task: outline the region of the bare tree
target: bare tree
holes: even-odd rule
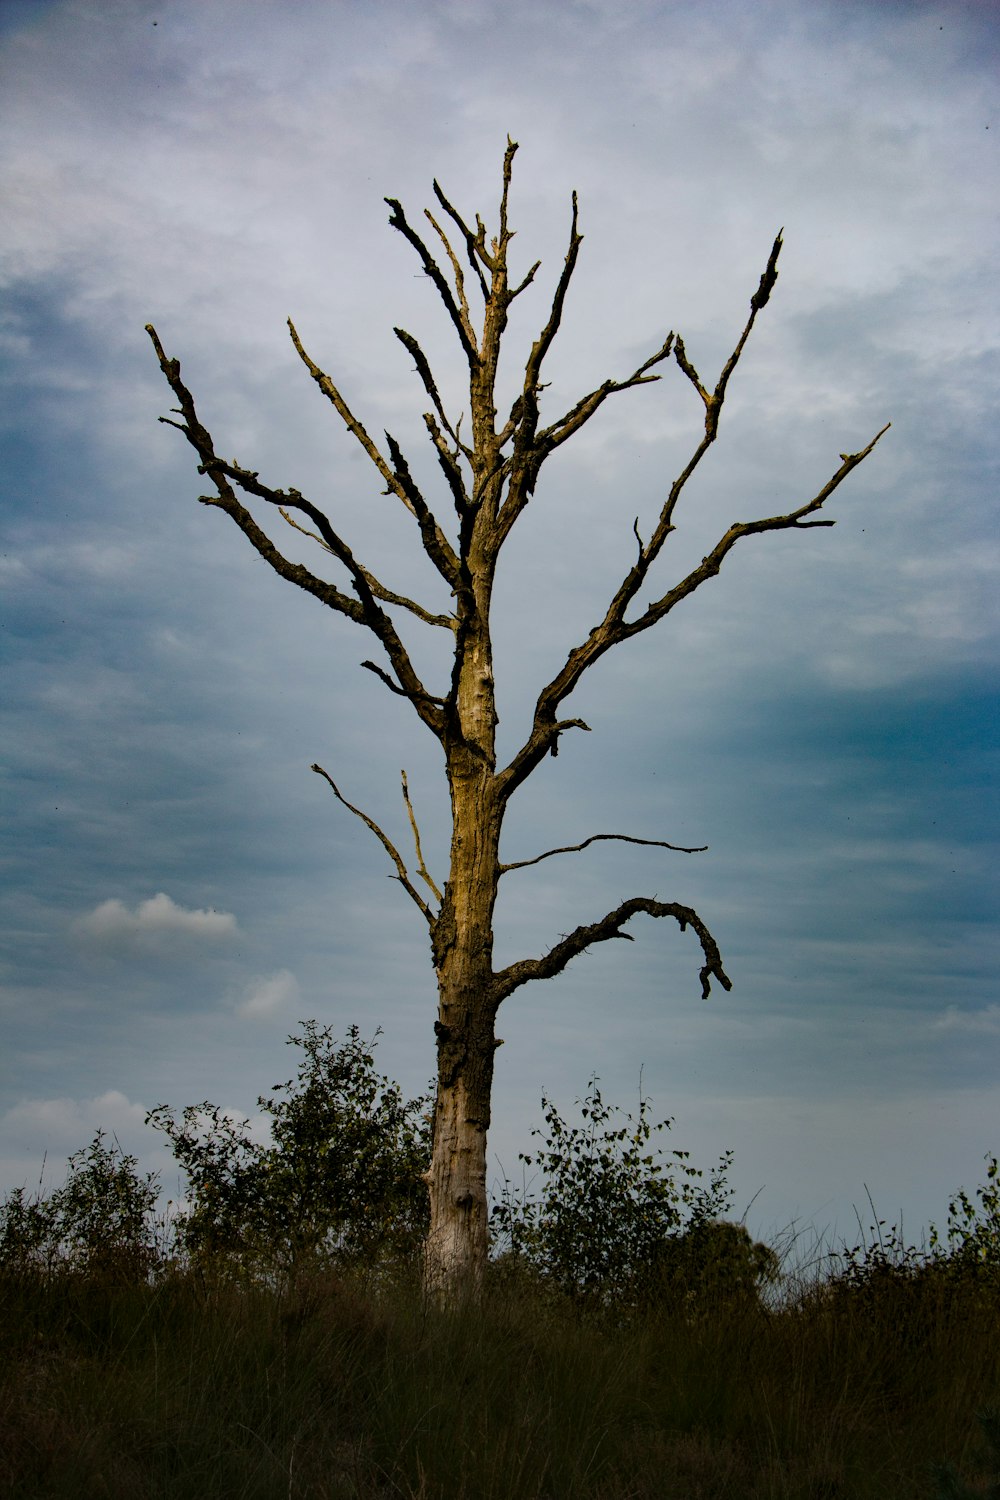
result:
[[[500,836],[509,801],[568,730],[589,726],[559,713],[586,672],[609,650],[653,627],[720,569],[736,542],[758,533],[833,525],[818,514],[828,497],[871,451],[882,432],[859,452],[841,455],[841,464],[813,498],[784,514],[732,524],[698,565],[643,607],[634,605],[674,527],[680,495],[717,436],[726,390],[750,334],[775,285],[782,234],[776,238],[738,341],[714,385],[705,385],[674,332],[624,379],[607,379],[546,426],[541,416],[542,368],[560,324],[582,241],[574,192],[568,248],[545,323],[527,355],[522,384],[506,418],[499,421],[495,401],[498,362],[511,304],[535,281],[537,261],[515,286],[508,279],[508,200],[516,142],[509,141],[504,155],[498,233],[489,239],[482,218],[467,222],[434,181],[438,212],[424,215],[443,252],[438,260],[397,200],[388,198],[391,225],[409,242],[444,306],[468,368],[471,431],[447,414],[425,353],[415,338],[399,326],[393,330],[415,366],[430,407],[423,416],[456,518],[447,528],[438,520],[393,436],[376,445],[333,381],[310,357],[290,321],[291,340],[314,382],[369,458],[387,490],[416,521],[421,544],[451,596],[448,612],[440,613],[387,587],[361,562],[326,514],[296,489],[273,489],[254,471],[219,456],[175,360],[167,356],[153,326],[146,328],[178,405],[165,421],[185,434],[215,492],[199,500],[227,513],[274,571],[376,638],[383,662],[364,661],[392,693],[405,698],[444,751],[452,818],[450,868],[442,892],[426,867],[404,776],[403,795],[414,833],[417,877],[413,879],[398,849],[377,822],[348,801],[325,769],[314,764],[336,797],[376,835],[394,863],[399,881],[427,923],[438,988],[436,1110],[432,1159],[426,1177],[431,1207],[425,1271],[428,1287],[445,1298],[476,1287],[487,1258],[486,1148],[499,1006],[519,986],[558,975],[572,959],[600,942],[631,936],[622,929],[636,914],[672,918],[701,944],[701,994],[708,996],[712,979],[730,989],[717,943],[699,914],[686,905],[636,895],[563,937],[540,957],[526,957],[499,970],[493,967],[494,910],[501,877],[517,868],[609,838],[676,849],[667,842],[605,833],[515,864],[501,861]],[[529,731],[512,758],[498,768],[490,601],[500,551],[533,494],[544,462],[613,396],[662,377],[654,371],[672,357],[704,407],[704,435],[668,490],[648,541],[636,533],[636,558],[598,622],[538,693]],[[246,500],[270,506],[290,525],[311,535],[340,566],[337,583],[286,557],[256,522]],[[454,637],[450,682],[424,686],[401,632],[406,616]],[[483,306],[474,321],[469,291]]]

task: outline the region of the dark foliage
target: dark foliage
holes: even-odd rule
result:
[[[138,1175],[136,1158],[122,1151],[116,1139],[109,1145],[104,1132],[99,1130],[89,1145],[69,1157],[67,1181],[50,1194],[29,1196],[23,1187],[10,1194],[0,1206],[0,1271],[9,1276],[32,1277],[51,1274],[55,1269],[74,1272],[94,1281],[136,1282],[146,1280],[162,1263],[162,1233],[153,1213],[159,1193],[158,1174]]]
[[[717,1222],[732,1195],[725,1181],[732,1153],[725,1153],[705,1182],[685,1151],[664,1152],[656,1139],[672,1122],[651,1123],[649,1099],[641,1098],[637,1117],[604,1102],[595,1077],[580,1107],[582,1124],[571,1127],[543,1095],[545,1128],[531,1132],[542,1142],[536,1152],[519,1157],[526,1167],[538,1167],[543,1181],[535,1193],[533,1180],[516,1190],[507,1179],[492,1217],[495,1244],[512,1274],[511,1261],[581,1306],[623,1309],[666,1297],[682,1303],[738,1287],[754,1294],[760,1281],[776,1273],[776,1257],[764,1246],[754,1246],[742,1226]]]
[[[426,1168],[430,1149],[429,1100],[405,1100],[398,1086],[375,1070],[373,1054],[378,1034],[367,1044],[353,1025],[339,1046],[329,1030],[309,1020],[288,1042],[303,1053],[296,1077],[274,1087],[275,1095],[257,1101],[271,1121],[271,1143],[254,1141],[248,1120],[235,1121],[210,1102],[184,1109],[178,1121],[167,1106],[157,1106],[146,1119],[169,1137],[174,1155],[188,1178],[189,1206],[177,1223],[177,1233],[185,1255],[202,1267],[287,1270],[311,1262],[368,1267],[416,1254],[427,1229],[427,1193],[419,1174]]]

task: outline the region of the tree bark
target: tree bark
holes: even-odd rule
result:
[[[492,572],[479,553],[475,534],[469,544],[468,587],[460,593],[457,660],[453,691],[453,717],[444,736],[452,820],[449,875],[430,938],[438,986],[437,1047],[437,1087],[432,1160],[426,1176],[430,1201],[430,1225],[425,1255],[425,1285],[439,1301],[476,1295],[488,1254],[488,1210],[486,1186],[486,1147],[494,1063],[496,1002],[493,966],[493,917],[500,876],[499,842],[504,804],[497,796],[495,770],[496,715],[489,618]],[[474,530],[479,531],[489,507],[482,507]]]

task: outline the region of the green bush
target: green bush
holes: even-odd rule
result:
[[[73,1270],[94,1281],[136,1282],[146,1280],[163,1262],[162,1232],[154,1214],[159,1191],[159,1174],[138,1175],[136,1158],[122,1151],[116,1138],[110,1145],[100,1129],[88,1146],[69,1156],[67,1181],[48,1196],[28,1197],[24,1188],[11,1192],[0,1206],[0,1269],[8,1276],[49,1275],[58,1270]]]
[[[428,1099],[404,1100],[398,1085],[375,1071],[373,1053],[379,1032],[366,1044],[352,1025],[345,1042],[337,1046],[330,1030],[310,1020],[288,1042],[302,1053],[296,1078],[274,1086],[275,1097],[260,1096],[258,1103],[271,1120],[271,1142],[263,1145],[251,1137],[249,1120],[235,1121],[210,1102],[185,1108],[178,1121],[167,1106],[159,1105],[147,1115],[148,1123],[168,1136],[174,1156],[187,1176],[189,1205],[178,1221],[177,1230],[183,1253],[199,1266],[286,1270],[309,1263],[374,1268],[386,1260],[415,1255],[427,1230],[427,1193],[420,1176],[430,1157],[430,1117]]]
[[[619,1308],[644,1302],[661,1283],[665,1248],[716,1218],[732,1197],[724,1182],[732,1154],[725,1153],[704,1185],[685,1151],[663,1152],[655,1140],[672,1122],[651,1123],[649,1099],[641,1099],[637,1118],[603,1102],[596,1076],[579,1108],[583,1124],[570,1127],[551,1102],[542,1096],[545,1127],[532,1132],[542,1143],[533,1154],[519,1154],[524,1165],[541,1169],[541,1190],[533,1196],[529,1181],[519,1191],[506,1179],[491,1218],[495,1249],[509,1280],[515,1266],[544,1281],[579,1305]]]
[[[758,1305],[763,1289],[777,1281],[780,1274],[780,1258],[770,1246],[754,1241],[743,1223],[698,1217],[683,1234],[669,1236],[656,1248],[650,1272],[651,1299],[682,1306],[689,1312],[716,1310],[721,1302],[748,1305]]]
[[[958,1266],[974,1270],[980,1278],[1000,1283],[1000,1171],[996,1157],[988,1154],[985,1159],[987,1163],[987,1183],[976,1189],[977,1206],[962,1188],[949,1204],[949,1221],[944,1240],[932,1225],[930,1238],[932,1246],[944,1253]]]

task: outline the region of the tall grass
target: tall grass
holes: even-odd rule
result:
[[[64,1266],[0,1279],[0,1494],[56,1500],[224,1500],[342,1500],[543,1500],[898,1500],[988,1494],[979,1411],[1000,1402],[1000,1295],[995,1280],[946,1268],[853,1282],[828,1266],[773,1307],[719,1294],[696,1308],[663,1300],[627,1317],[584,1311],[528,1275],[495,1274],[481,1306],[447,1313],[427,1307],[411,1274],[374,1286],[325,1271],[301,1271],[276,1287],[175,1268],[137,1285]]]
[[[47,1197],[15,1191],[0,1206],[0,1498],[16,1500],[742,1500],[1000,1500],[1000,1165],[989,1156],[986,1185],[949,1203],[948,1230],[919,1251],[878,1221],[855,1247],[803,1254],[792,1235],[778,1248],[753,1243],[744,1226],[721,1221],[728,1155],[706,1181],[682,1151],[661,1152],[645,1101],[634,1118],[604,1104],[594,1079],[573,1127],[548,1103],[539,1147],[524,1161],[542,1172],[536,1196],[505,1186],[494,1215],[494,1256],[480,1303],[446,1311],[423,1300],[417,1268],[421,1226],[412,1173],[424,1116],[376,1071],[354,1028],[339,1048],[326,1030],[305,1026],[299,1076],[262,1103],[275,1120],[274,1145],[259,1148],[210,1105],[152,1112],[190,1178],[193,1205],[167,1223],[156,1217],[157,1181],[102,1133],[70,1158],[67,1182]]]

